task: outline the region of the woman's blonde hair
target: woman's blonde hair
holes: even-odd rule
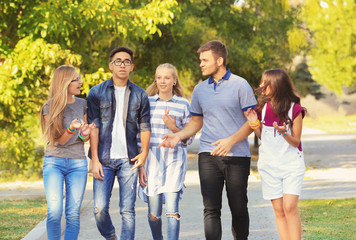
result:
[[[166,68],[170,70],[173,76],[176,81],[176,84],[173,85],[173,94],[178,95],[176,96],[184,97],[184,91],[179,82],[177,71],[175,67],[172,64],[168,63],[163,63],[165,64],[161,64],[156,68],[155,75],[155,79],[152,84],[148,87],[146,91],[148,95],[149,96],[153,96],[159,92],[158,89],[156,80],[156,76],[159,69],[164,68]]]
[[[59,138],[64,132],[62,124],[63,115],[63,111],[67,103],[68,93],[68,87],[73,79],[78,75],[77,71],[74,67],[70,66],[62,65],[55,70],[51,83],[48,100],[45,104],[48,104],[49,108],[49,112],[47,121],[45,121],[43,113],[44,105],[41,110],[41,124],[43,136],[49,142],[51,147],[53,148],[55,140]]]

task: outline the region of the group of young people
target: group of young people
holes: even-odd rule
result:
[[[105,239],[119,239],[118,232],[113,225],[109,212],[110,201],[116,176],[119,185],[119,204],[122,221],[120,240],[135,239],[135,208],[136,194],[148,204],[148,222],[154,239],[163,239],[161,214],[164,203],[167,220],[167,240],[179,239],[180,223],[179,202],[185,189],[184,182],[187,166],[187,147],[193,140],[196,133],[201,130],[199,156],[199,175],[204,207],[204,230],[206,239],[222,239],[221,222],[222,192],[225,184],[232,220],[232,232],[234,239],[247,239],[249,234],[249,217],[247,205],[247,189],[251,157],[247,138],[253,131],[262,140],[259,152],[258,169],[261,175],[263,198],[271,200],[275,213],[280,239],[301,239],[301,223],[297,207],[305,169],[301,143],[302,121],[306,110],[300,106],[300,100],[286,71],[279,69],[265,71],[256,92],[260,99],[258,104],[253,90],[245,79],[233,74],[226,67],[228,52],[225,45],[216,39],[198,48],[202,75],[209,78],[194,87],[191,104],[185,99],[176,68],[168,62],[157,67],[154,81],[146,91],[129,80],[130,72],[134,70],[133,51],[126,47],[115,47],[110,54],[109,67],[113,74],[111,78],[91,88],[86,100],[77,97],[83,82],[76,69],[70,66],[60,66],[54,73],[48,99],[41,110],[41,122],[44,136],[48,142],[43,163],[43,177],[48,206],[47,217],[47,239],[60,239],[63,207],[63,185],[66,185],[65,210],[65,239],[77,239],[80,227],[80,210],[87,179],[87,163],[84,151],[84,142],[90,140],[89,156],[92,161],[94,213],[98,230]]]

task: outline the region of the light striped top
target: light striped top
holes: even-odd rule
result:
[[[170,192],[180,192],[180,197],[181,199],[184,188],[184,181],[187,168],[187,151],[186,146],[192,142],[194,138],[194,136],[188,139],[185,143],[181,142],[173,149],[161,147],[160,149],[156,147],[162,142],[162,138],[165,134],[173,132],[163,123],[163,117],[165,113],[165,109],[169,110],[169,114],[171,118],[176,117],[176,126],[181,129],[191,120],[190,107],[188,100],[174,95],[170,100],[166,101],[163,100],[157,95],[149,97],[150,107],[151,132],[150,147],[145,167],[147,175],[147,186],[143,188],[140,184],[139,193],[139,197],[147,203],[147,196],[153,196],[161,193]]]

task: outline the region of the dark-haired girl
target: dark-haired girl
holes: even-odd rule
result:
[[[271,200],[275,214],[278,231],[281,239],[301,239],[301,222],[297,207],[299,196],[301,192],[303,178],[305,171],[305,166],[301,143],[302,123],[306,110],[300,104],[300,100],[286,71],[282,69],[274,69],[263,72],[260,85],[257,91],[260,99],[259,104],[255,110],[249,109],[247,113],[247,118],[250,126],[261,140],[261,144],[259,151],[258,169],[261,177],[263,197],[268,200]]]

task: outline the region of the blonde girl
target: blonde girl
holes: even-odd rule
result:
[[[72,240],[78,238],[80,223],[80,210],[86,184],[87,176],[87,162],[84,150],[84,142],[89,140],[90,131],[96,126],[87,124],[87,107],[86,100],[74,96],[79,95],[82,84],[82,79],[74,67],[68,66],[60,66],[55,71],[52,80],[49,93],[49,98],[43,106],[41,112],[41,123],[43,135],[47,142],[43,166],[43,178],[47,202],[48,206],[47,211],[47,236],[49,240],[60,240],[61,236],[61,220],[63,209],[63,186],[65,181],[65,217],[66,221],[64,239]]]
[[[139,168],[139,180],[140,184],[139,193],[139,197],[143,200],[148,203],[148,220],[152,233],[153,239],[163,239],[161,215],[162,213],[162,205],[166,204],[167,228],[167,239],[174,240],[179,238],[180,219],[179,208],[179,200],[181,199],[184,188],[184,181],[187,168],[187,153],[186,146],[192,142],[193,137],[184,142],[177,145],[174,149],[164,148],[156,148],[162,141],[161,139],[165,134],[180,131],[191,119],[189,102],[185,99],[182,87],[180,86],[176,69],[172,64],[166,63],[158,66],[156,70],[154,82],[148,87],[147,92],[149,97],[150,105],[151,135],[149,152],[145,167]]]

